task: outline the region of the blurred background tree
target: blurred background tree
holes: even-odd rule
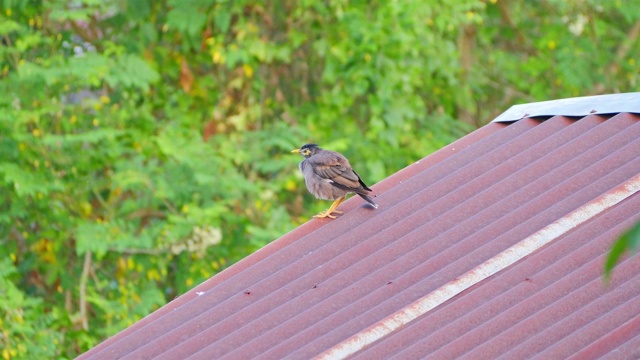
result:
[[[346,154],[372,184],[495,118],[512,104],[594,94],[633,91],[639,83],[639,1],[551,0],[530,2],[497,0],[365,1],[135,0],[0,0],[0,305],[0,356],[4,359],[29,358],[73,358],[299,224],[327,205],[308,196],[291,149],[312,141]]]

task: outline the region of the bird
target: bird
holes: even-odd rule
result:
[[[372,191],[362,180],[358,174],[353,170],[347,158],[338,152],[322,149],[317,144],[309,143],[297,149],[292,150],[291,153],[296,153],[302,155],[305,159],[299,164],[299,168],[303,175],[308,191],[318,199],[327,200],[334,200],[331,206],[313,217],[318,218],[336,218],[333,214],[340,214],[343,212],[335,210],[345,199],[347,194],[354,193],[361,197],[375,208],[379,207],[369,195]]]

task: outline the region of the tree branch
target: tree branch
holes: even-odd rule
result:
[[[527,39],[522,32],[516,25],[511,17],[507,3],[507,1],[498,1],[497,5],[499,9],[503,20],[505,24],[513,30],[516,34],[518,40],[515,47],[519,48],[530,55],[535,55],[536,51],[531,48]]]
[[[151,255],[158,255],[169,252],[169,249],[125,249],[109,248],[108,250],[112,252],[115,252],[130,255],[142,254]]]
[[[606,68],[605,75],[612,77],[618,73],[620,69],[620,65],[628,55],[632,48],[632,45],[637,41],[640,36],[640,20],[638,20],[629,31],[626,38],[620,45],[616,51],[615,56],[608,66]],[[602,93],[605,89],[605,84],[601,83],[597,83],[591,90],[589,94],[593,95]]]
[[[79,287],[80,297],[80,302],[79,306],[80,310],[80,319],[82,324],[82,328],[86,331],[90,330],[89,329],[87,314],[86,288],[87,281],[89,272],[90,272],[92,255],[91,251],[87,251],[85,254],[82,273],[81,275]]]

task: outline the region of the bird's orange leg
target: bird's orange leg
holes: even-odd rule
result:
[[[339,214],[343,212],[335,210],[340,204],[342,202],[345,200],[346,196],[343,196],[343,197],[336,199],[332,204],[329,209],[318,214],[313,216],[315,218],[324,218],[328,217],[334,220],[336,217],[330,214],[334,213]]]

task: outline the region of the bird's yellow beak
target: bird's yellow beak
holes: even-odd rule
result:
[[[300,152],[300,150],[299,149],[295,149],[290,152],[293,153],[299,154]]]

